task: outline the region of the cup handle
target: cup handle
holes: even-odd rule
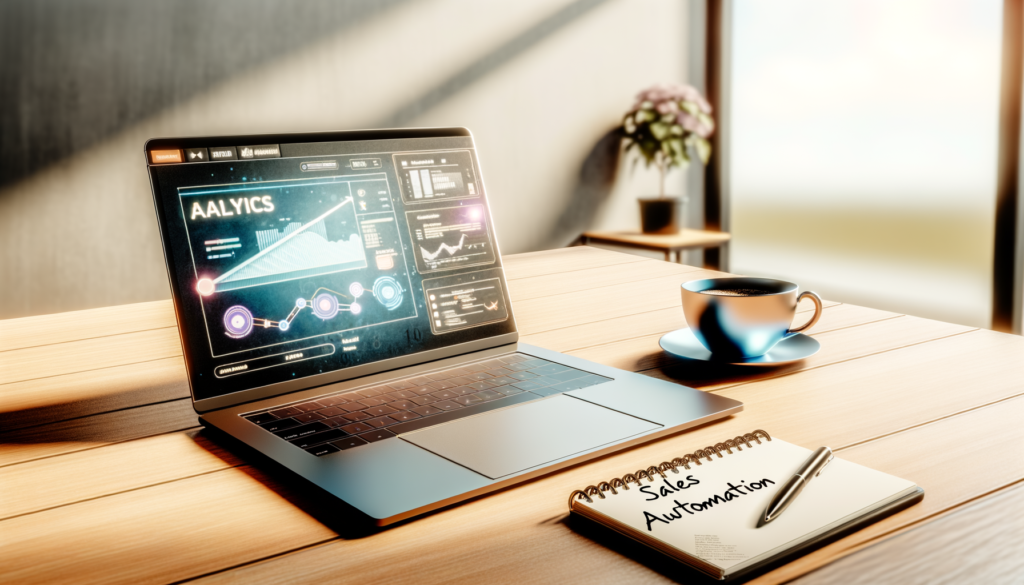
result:
[[[816,324],[821,316],[823,309],[823,304],[822,300],[818,294],[812,291],[804,291],[798,296],[797,301],[798,305],[802,299],[806,297],[810,298],[815,305],[815,311],[811,319],[803,325],[795,328],[790,328],[787,333],[787,337],[807,330],[815,324]]]

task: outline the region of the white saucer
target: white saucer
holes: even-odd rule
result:
[[[776,366],[792,363],[809,357],[817,353],[820,348],[820,343],[813,338],[803,334],[797,334],[780,342],[764,355],[735,361],[728,359],[715,358],[712,353],[701,344],[689,328],[684,328],[666,334],[660,338],[659,344],[663,350],[678,357],[712,363],[745,366]]]

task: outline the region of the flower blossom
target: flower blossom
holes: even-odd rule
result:
[[[642,91],[637,95],[631,111],[635,112],[643,108],[645,103],[649,103],[659,114],[675,113],[678,109],[680,101],[694,103],[704,114],[711,114],[712,108],[710,104],[700,93],[696,88],[685,84],[657,84]]]

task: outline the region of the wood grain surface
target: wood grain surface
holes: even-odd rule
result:
[[[1024,570],[1024,512],[1024,484],[1018,484],[989,497],[983,498],[932,522],[919,526],[838,560],[792,582],[797,585],[827,582],[854,585],[880,585],[925,582],[930,575],[942,575],[944,580],[953,583],[1020,583]]]
[[[652,552],[567,518],[565,499],[571,490],[650,465],[756,427],[808,448],[828,443],[844,458],[913,480],[927,490],[924,502],[750,580],[758,583],[979,582],[1021,582],[1021,486],[1024,481],[1024,382],[1024,341],[1019,337],[831,302],[811,334],[823,344],[820,353],[798,364],[774,369],[710,368],[665,355],[656,344],[662,334],[686,325],[679,304],[679,283],[720,273],[583,247],[505,257],[515,314],[523,341],[742,400],[746,410],[736,416],[569,469],[384,530],[356,530],[357,519],[320,502],[304,488],[238,458],[204,433],[191,407],[171,304],[152,303],[0,322],[0,583],[174,583],[193,580],[228,582],[607,583],[704,582],[700,578]],[[812,307],[801,306],[798,323]]]

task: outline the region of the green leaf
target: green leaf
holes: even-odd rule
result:
[[[708,126],[713,130],[716,126],[712,117],[701,112],[697,116],[699,121]]]
[[[679,167],[684,167],[688,165],[690,161],[685,146],[683,138],[671,138],[663,143],[667,157],[670,162],[670,166]]]
[[[660,145],[658,141],[652,138],[645,138],[638,142],[638,146],[645,159],[646,165],[650,166],[656,162],[656,157],[660,147]]]
[[[655,139],[660,141],[664,140],[668,137],[669,133],[669,125],[662,122],[655,122],[650,125],[650,130]]]
[[[712,150],[709,142],[705,139],[692,135],[689,141],[703,163],[707,164],[710,158]]]

